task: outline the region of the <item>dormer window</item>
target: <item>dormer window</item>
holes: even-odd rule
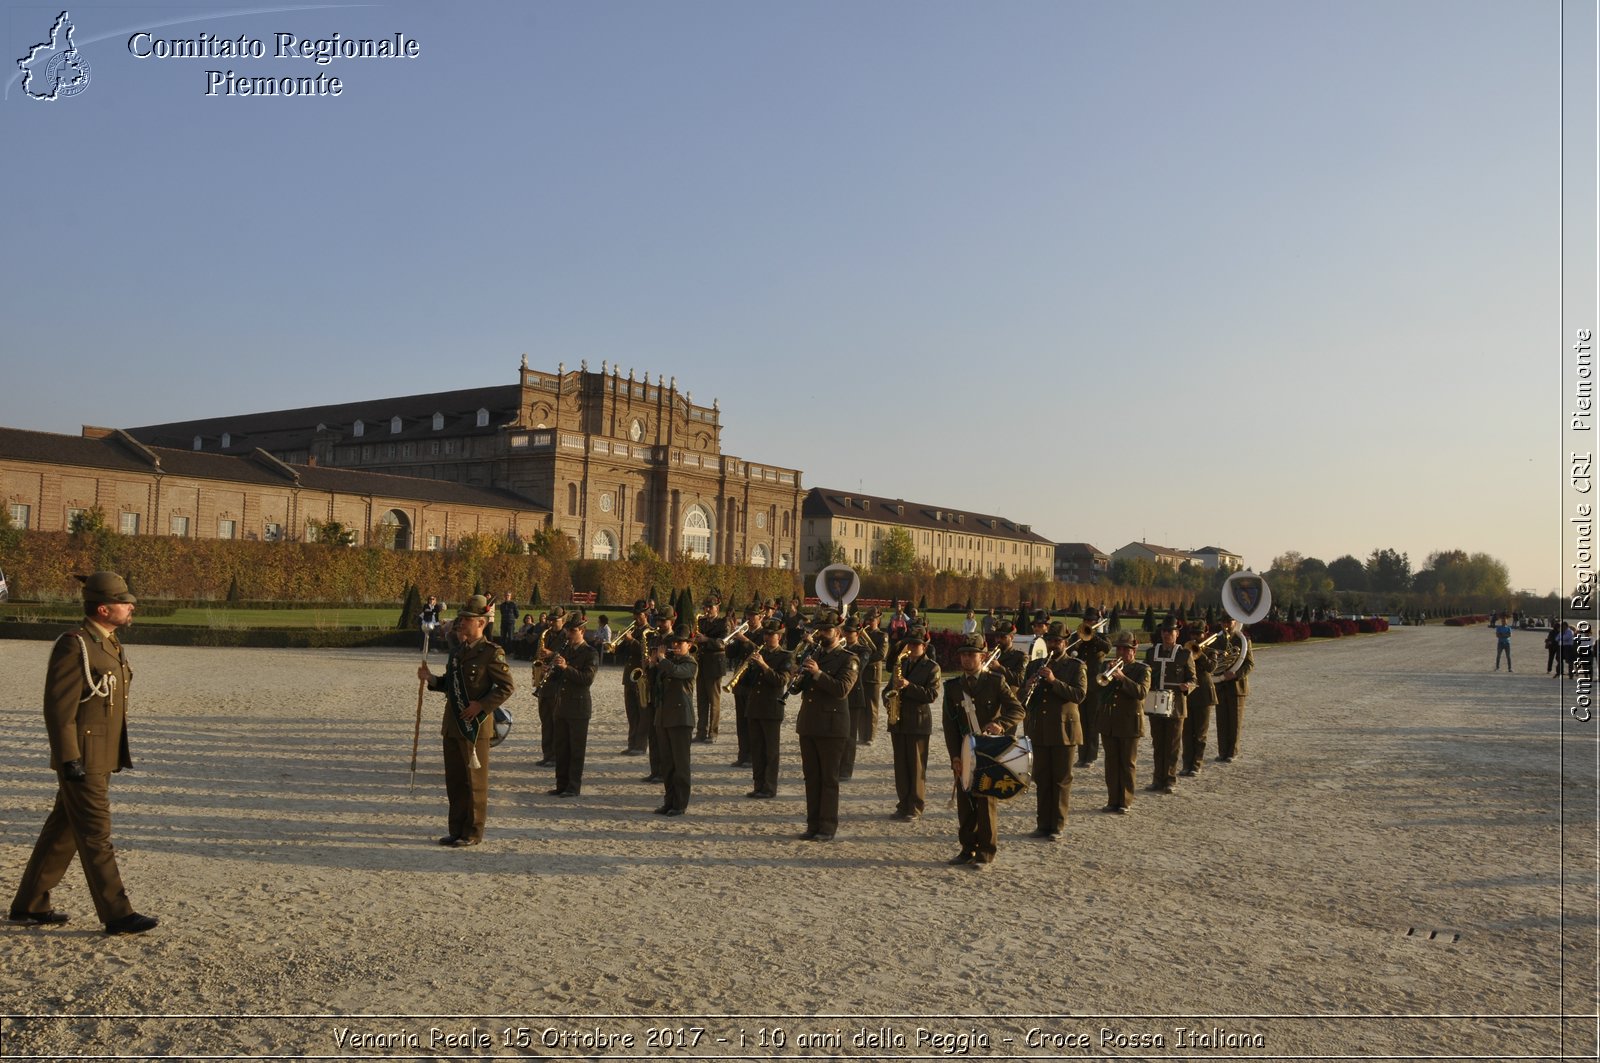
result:
[[[489,424],[489,411],[485,408],[480,408],[477,412],[476,425],[483,428]]]
[[[203,450],[203,440],[201,436],[197,435],[193,438],[192,449],[198,451]]]
[[[221,437],[221,448],[225,450],[231,446],[231,435],[228,433],[223,433]]]
[[[320,433],[327,430],[327,425],[323,422],[319,422],[316,427],[316,431]]]
[[[353,423],[352,433],[354,437],[360,437],[364,436],[364,422],[358,419]]]
[[[439,432],[444,426],[444,415],[440,412],[435,412],[432,416],[432,429]]]
[[[398,434],[402,431],[403,423],[401,416],[395,416],[391,418],[390,427],[391,434]]]

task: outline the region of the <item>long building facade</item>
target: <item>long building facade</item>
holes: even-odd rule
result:
[[[916,558],[936,570],[981,577],[1039,571],[1052,579],[1056,543],[1033,531],[1031,527],[1002,517],[928,504],[826,488],[812,488],[806,496],[803,507],[801,571],[809,576],[829,564],[836,548],[843,551],[845,563],[869,569],[880,562],[879,554],[889,532],[898,528],[909,534]]]
[[[150,445],[232,455],[261,450],[288,464],[380,472],[502,490],[550,512],[551,525],[576,540],[581,558],[624,558],[634,543],[644,543],[661,556],[691,555],[718,563],[795,568],[803,491],[800,471],[721,453],[721,409],[697,404],[676,383],[621,374],[621,368],[534,370],[524,355],[516,384],[128,428],[129,436]]]
[[[403,549],[436,549],[469,535],[530,537],[549,524],[549,512],[503,490],[380,473],[287,464],[261,451],[228,455],[149,446],[116,429],[86,427],[78,437],[0,427],[0,491],[11,525],[30,531],[71,531],[77,518],[98,508],[110,529],[123,534],[268,541],[316,541],[329,523],[337,523],[360,543]]]

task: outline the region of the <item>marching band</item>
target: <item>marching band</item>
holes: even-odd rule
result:
[[[997,620],[987,637],[973,632],[955,649],[960,668],[952,677],[942,672],[921,618],[885,632],[879,611],[867,607],[847,617],[824,605],[808,618],[792,605],[753,604],[736,627],[721,614],[721,598],[713,593],[687,622],[643,599],[633,603],[631,620],[609,643],[588,642],[582,610],[552,609],[527,634],[534,665],[530,684],[541,715],[541,765],[556,768],[552,797],[581,794],[593,684],[604,653],[620,666],[627,741],[622,755],[648,757],[646,781],[663,786],[658,815],[683,816],[691,800],[691,742],[712,742],[718,737],[723,694],[733,694],[739,745],[735,766],[751,770],[750,800],[771,800],[779,794],[781,731],[790,698],[798,698],[796,729],[806,801],[806,840],[829,841],[838,833],[840,785],[854,780],[857,748],[873,741],[880,703],[891,744],[895,820],[914,821],[926,811],[927,759],[937,702],[952,768],[961,850],[949,863],[983,866],[995,860],[999,801],[1033,787],[1036,838],[1058,842],[1068,819],[1074,770],[1094,763],[1104,742],[1107,811],[1127,813],[1133,806],[1138,745],[1149,729],[1154,764],[1147,791],[1168,794],[1203,767],[1213,706],[1217,719],[1218,761],[1236,757],[1253,657],[1238,620],[1231,617],[1209,633],[1184,631],[1170,617],[1141,659],[1133,632],[1106,638],[1106,619],[1091,607],[1075,629],[1041,611],[1030,617],[1031,635],[1018,636],[1010,621]],[[452,797],[448,844],[477,844],[482,834],[488,744],[473,737],[463,744],[446,726]],[[453,649],[447,675],[468,666],[457,655],[482,652],[483,640]],[[466,762],[482,746],[480,765]]]

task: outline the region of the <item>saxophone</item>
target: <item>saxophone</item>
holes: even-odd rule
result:
[[[900,717],[900,690],[896,687],[892,686],[884,695],[884,700],[887,722],[890,727],[898,724]],[[896,655],[893,672],[893,678],[896,682],[903,678],[903,658],[908,647],[902,647]]]

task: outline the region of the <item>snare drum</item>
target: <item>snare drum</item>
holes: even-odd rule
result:
[[[1172,717],[1174,700],[1173,691],[1168,689],[1149,691],[1145,698],[1144,709],[1146,715],[1165,717]]]

